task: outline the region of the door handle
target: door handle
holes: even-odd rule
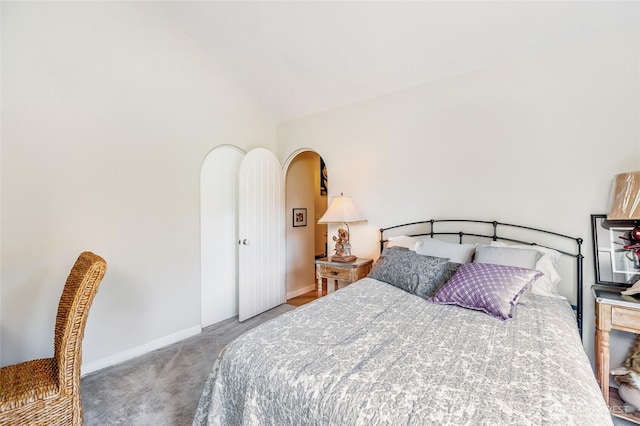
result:
[[[249,240],[247,239],[243,239],[242,242],[243,245],[249,245]]]

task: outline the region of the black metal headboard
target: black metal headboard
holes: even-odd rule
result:
[[[458,242],[462,245],[464,237],[486,238],[495,241],[502,241],[543,247],[555,250],[566,256],[574,257],[576,264],[576,305],[573,306],[576,311],[577,322],[579,333],[582,338],[583,288],[583,262],[582,247],[583,239],[536,228],[493,221],[454,219],[432,220],[407,223],[380,229],[380,253],[384,249],[384,245],[388,240],[384,233],[393,230],[400,231],[409,230],[401,234],[412,236],[428,236],[432,238],[437,235],[453,235],[459,237]],[[452,232],[447,230],[441,231],[436,231],[436,225],[444,223],[475,224],[479,227],[484,226],[484,231],[488,230],[491,232],[470,232],[458,231]],[[521,240],[519,236],[510,237],[508,232],[515,233],[519,230],[525,230],[527,235],[545,237],[545,245],[537,241]],[[548,245],[546,240],[552,240],[556,238],[566,244],[567,240],[572,240],[572,252],[558,246]],[[498,228],[503,234],[498,233]]]

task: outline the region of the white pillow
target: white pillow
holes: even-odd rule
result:
[[[539,256],[538,252],[533,249],[512,249],[512,247],[479,245],[476,249],[474,263],[486,263],[525,268],[530,269],[535,269],[536,263]]]
[[[469,263],[473,258],[475,251],[476,244],[461,244],[444,242],[435,238],[427,237],[421,239],[423,245],[416,250],[416,253],[426,255],[443,258],[450,258],[449,262],[460,263]]]
[[[417,238],[404,235],[400,235],[402,236],[390,237],[388,239],[387,247],[392,247],[396,246],[408,248],[409,249],[415,251],[422,246],[422,241]]]
[[[528,245],[512,245],[501,242],[491,242],[491,246],[498,247],[506,247],[518,250],[526,249],[529,250],[536,250],[541,256],[537,261],[535,265],[535,269],[545,274],[533,282],[531,289],[532,294],[547,296],[565,300],[566,298],[558,294],[558,284],[562,280],[556,269],[557,262],[561,255],[558,251],[538,246]]]

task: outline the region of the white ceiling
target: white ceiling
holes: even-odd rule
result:
[[[346,105],[392,92],[526,57],[545,50],[567,47],[611,32],[640,28],[640,1],[560,2],[487,2],[483,1],[365,2],[161,2],[155,3],[178,28],[188,34],[218,65],[279,122]]]

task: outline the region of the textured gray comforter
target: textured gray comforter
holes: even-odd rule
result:
[[[483,313],[453,306],[436,305],[382,282],[366,278],[326,297],[282,315],[246,333],[228,345],[221,353],[206,384],[193,424],[238,425],[376,425],[612,425],[611,418],[597,385],[577,332],[573,313],[566,302],[541,296],[524,296],[512,321],[501,321]]]

